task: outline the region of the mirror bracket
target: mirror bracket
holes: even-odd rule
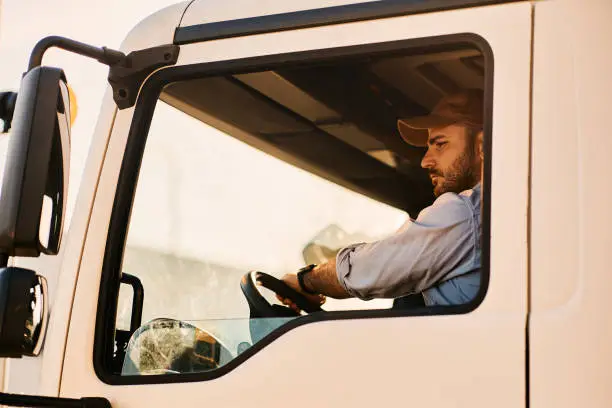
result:
[[[135,104],[140,87],[147,77],[154,71],[165,66],[173,65],[177,62],[180,48],[176,45],[163,45],[150,48],[134,51],[127,55],[125,64],[117,64],[110,67],[108,80],[113,89],[113,97],[119,109],[123,109],[131,107]]]

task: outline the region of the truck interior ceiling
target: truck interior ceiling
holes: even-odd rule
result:
[[[430,180],[420,164],[425,149],[409,145],[400,138],[397,128],[397,119],[425,114],[431,110],[442,96],[466,88],[485,88],[485,62],[482,53],[475,47],[463,44],[427,52],[412,50],[372,55],[360,55],[291,66],[284,65],[272,70],[199,78],[170,83],[162,90],[161,100],[226,133],[283,160],[336,183],[407,212],[413,217],[434,199]]]

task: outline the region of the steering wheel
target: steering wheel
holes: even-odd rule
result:
[[[318,304],[311,302],[303,295],[290,287],[282,281],[266,273],[255,271],[251,271],[243,276],[240,283],[241,289],[249,305],[251,314],[251,318],[262,317],[292,317],[301,315],[288,307],[277,305],[272,305],[266,300],[257,287],[256,282],[259,282],[264,287],[283,297],[290,299],[302,310],[308,313],[320,312],[323,311]]]

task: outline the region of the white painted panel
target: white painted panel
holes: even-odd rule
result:
[[[612,341],[610,253],[612,246],[612,191],[609,186],[609,176],[612,170],[612,138],[610,127],[612,84],[610,77],[612,70],[612,24],[612,2],[587,1],[543,2],[535,5],[534,99],[532,190],[533,194],[531,278],[532,282],[532,311],[530,319],[531,407],[610,407],[612,403],[612,389],[609,384],[612,376]]]
[[[491,282],[486,299],[477,310],[467,315],[332,321],[306,325],[285,334],[229,374],[208,382],[165,385],[110,386],[103,383],[94,375],[92,362],[95,316],[103,255],[109,219],[132,110],[120,111],[117,116],[104,166],[79,275],[61,387],[62,396],[107,396],[115,406],[192,406],[198,404],[242,407],[246,404],[254,406],[371,406],[377,404],[407,404],[418,406],[517,407],[525,404],[525,328],[527,281],[527,195],[531,5],[523,3],[403,17],[214,41],[182,47],[179,63],[186,64],[315,49],[469,32],[482,36],[492,47],[495,59],[493,123],[493,157]]]

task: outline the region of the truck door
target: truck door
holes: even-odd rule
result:
[[[174,37],[181,50],[177,65],[157,71],[144,83],[135,106],[117,112],[98,186],[79,271],[60,386],[61,397],[104,396],[115,406],[341,406],[368,407],[379,405],[502,407],[526,406],[527,225],[532,7],[529,2],[465,2],[464,7],[425,8],[425,2],[376,2],[299,11],[297,4],[247,1],[225,6],[195,1],[188,9]],[[327,300],[325,312],[299,316],[281,315],[265,318],[241,292],[254,269],[279,277],[308,263],[329,260],[341,246],[387,236],[433,201],[431,186],[419,163],[424,152],[401,141],[394,125],[398,116],[429,112],[440,97],[466,87],[484,90],[485,139],[480,288],[477,296],[464,304],[392,308],[393,300]],[[133,301],[120,282],[123,271],[138,278],[143,287],[142,325],[134,331],[130,326]],[[128,330],[131,337],[125,350],[117,349],[116,333]],[[262,298],[272,303],[274,295],[261,288]],[[153,24],[131,35],[144,37]]]

